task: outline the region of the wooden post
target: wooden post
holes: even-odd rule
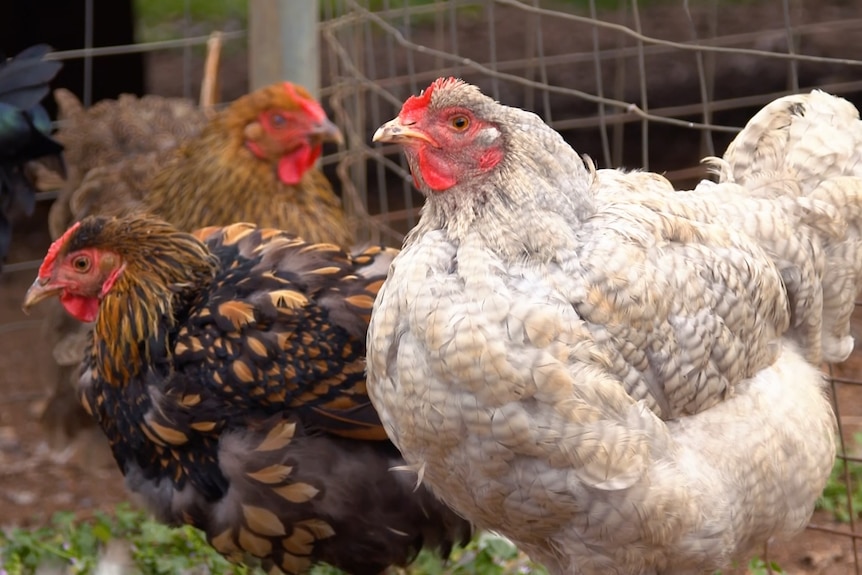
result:
[[[319,38],[318,31],[319,4],[317,0],[249,0],[249,62],[250,86],[252,90],[279,81],[288,80],[306,87],[315,97],[319,97],[320,79]]]

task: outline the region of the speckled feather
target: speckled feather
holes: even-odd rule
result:
[[[722,183],[733,182],[740,184],[753,195],[770,199],[780,194],[793,196],[797,204],[806,206],[809,214],[805,225],[817,232],[824,253],[817,263],[823,268],[822,294],[823,304],[822,331],[824,361],[843,361],[853,349],[849,320],[854,308],[858,286],[862,280],[862,186],[858,183],[862,177],[862,126],[858,111],[850,102],[815,89],[810,93],[789,96],[775,100],[753,117],[744,131],[732,142],[722,160],[708,159]],[[824,223],[832,227],[832,233],[822,233]]]
[[[79,389],[82,402],[105,432],[128,485],[160,519],[171,524],[189,523],[203,529],[215,548],[233,560],[254,562],[298,574],[317,561],[325,561],[357,573],[377,573],[388,565],[407,563],[423,545],[444,550],[470,533],[469,525],[443,506],[425,488],[414,492],[415,478],[389,469],[404,463],[387,438],[366,393],[364,374],[365,332],[373,300],[395,251],[372,246],[352,256],[332,244],[309,244],[288,233],[245,224],[203,229],[191,236],[157,220],[86,218],[59,255],[86,246],[118,254],[126,268],[102,300]]]
[[[834,420],[815,361],[836,355],[820,328],[833,320],[823,305],[827,245],[848,239],[837,207],[798,189],[796,179],[775,180],[772,193],[753,192],[743,183],[705,183],[693,192],[677,192],[658,174],[594,169],[534,114],[498,104],[466,83],[438,80],[425,98],[429,118],[447,109],[467,110],[499,132],[489,145],[503,146],[503,159],[495,168],[442,191],[431,191],[421,173],[422,157],[407,147],[407,156],[426,201],[419,224],[408,236],[376,301],[368,338],[368,391],[393,442],[439,496],[479,527],[501,531],[555,573],[676,574],[712,573],[774,536],[790,536],[804,527],[829,474],[834,456]],[[422,130],[416,101],[402,110],[403,126]],[[811,151],[808,165],[835,166]],[[844,195],[855,214],[861,205],[849,190]],[[843,284],[842,297],[853,297],[859,285]],[[855,178],[842,189],[861,185]]]

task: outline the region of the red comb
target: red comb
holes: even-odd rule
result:
[[[445,89],[462,83],[460,79],[453,77],[444,78],[440,77],[435,80],[418,96],[412,96],[405,101],[403,105],[399,116],[408,116],[419,110],[426,108],[429,104],[433,93],[436,89],[441,88]]]
[[[313,121],[320,122],[326,119],[326,114],[321,105],[307,94],[303,95],[298,92],[295,85],[290,82],[284,82],[283,87],[288,96],[296,102],[296,103]]]
[[[61,249],[66,243],[69,238],[80,226],[80,221],[75,223],[70,227],[56,240],[51,244],[45,257],[39,269],[38,274],[38,278],[46,278],[50,276],[57,257]]]

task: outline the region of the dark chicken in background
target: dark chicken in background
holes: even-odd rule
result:
[[[62,63],[55,61],[45,61],[44,56],[52,49],[44,43],[30,47],[9,59],[0,51],[0,267],[10,249],[13,218],[20,214],[30,216],[34,211],[36,188],[24,169],[27,162],[48,156],[59,156],[63,149],[62,145],[50,137],[52,129],[50,118],[40,102],[48,94],[50,82],[62,67]]]
[[[325,141],[340,141],[342,136],[318,102],[302,87],[287,82],[274,84],[237,99],[207,121],[205,113],[185,99],[123,96],[85,109],[69,91],[55,93],[63,123],[57,137],[65,145],[69,174],[64,188],[51,209],[49,226],[54,239],[72,224],[87,215],[111,215],[145,213],[157,216],[186,231],[212,225],[226,225],[241,221],[290,231],[312,242],[330,242],[348,249],[354,238],[343,212],[341,202],[324,174],[314,166]],[[73,392],[89,326],[71,320],[59,305],[51,308],[45,323],[46,339],[53,342],[53,358],[57,366],[56,382],[41,420],[53,445],[61,449],[85,430],[92,430],[92,422],[75,400]],[[89,448],[92,438],[85,433],[80,439]]]
[[[415,489],[415,475],[389,470],[404,463],[384,432],[365,390],[365,338],[373,301],[396,251],[372,247],[351,256],[333,244],[309,244],[287,233],[246,224],[207,228],[189,235],[158,219],[88,217],[73,226],[52,245],[26,298],[25,308],[54,295],[72,315],[83,322],[95,321],[80,382],[80,399],[105,433],[128,485],[162,521],[175,525],[189,523],[205,531],[213,547],[235,561],[253,556],[288,573],[300,573],[316,561],[324,561],[353,573],[378,573],[388,566],[407,564],[424,545],[447,552],[453,543],[467,541],[471,528],[423,488]]]

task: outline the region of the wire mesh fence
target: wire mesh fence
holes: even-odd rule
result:
[[[536,0],[332,0],[321,2],[320,39],[321,97],[346,136],[346,146],[324,157],[324,167],[340,188],[361,239],[373,239],[396,245],[417,220],[423,198],[416,192],[402,156],[394,147],[370,144],[375,128],[398,113],[401,103],[440,76],[460,76],[504,103],[536,111],[580,152],[590,155],[601,167],[645,168],[663,173],[683,187],[706,175],[698,160],[705,155],[720,155],[733,136],[758,108],[784,94],[819,88],[862,105],[862,3],[842,0],[575,0],[551,2]],[[853,492],[862,490],[853,472],[862,459],[854,437],[862,428],[862,354],[857,352],[842,366],[827,366],[841,435],[839,456],[845,463],[838,476],[850,486],[834,504],[844,508],[846,522],[833,521],[831,514],[818,512],[810,528],[823,541],[837,541],[842,559],[832,558],[832,567],[815,565],[819,559],[812,554],[810,572],[862,572],[856,544],[862,532],[855,513]],[[207,36],[190,34],[184,38],[153,43],[55,53],[56,58],[98,57],[109,53],[178,49],[204,44]],[[14,299],[10,275],[31,273],[37,262],[27,260],[5,266],[1,289]],[[10,341],[20,331],[34,326],[18,321],[0,326],[0,335]],[[185,58],[182,73],[185,96],[191,96],[189,77],[200,73]],[[862,313],[854,317],[854,336],[862,337]],[[234,31],[226,39],[241,44],[246,32]]]
[[[500,101],[537,112],[577,148],[607,167],[637,167],[669,172],[671,179],[683,184],[704,175],[697,165],[700,157],[720,152],[756,108],[783,94],[817,87],[852,99],[862,91],[862,61],[845,56],[862,52],[851,39],[862,26],[862,12],[850,4],[827,5],[788,0],[737,3],[717,2],[629,2],[614,10],[600,10],[596,0],[553,4],[535,1],[440,1],[425,3],[382,2],[376,12],[353,0],[339,1],[322,22],[324,83],[339,122],[350,133],[349,163],[357,190],[368,187],[362,202],[378,210],[380,224],[394,224],[399,233],[415,221],[417,196],[404,192],[404,206],[390,207],[391,179],[382,177],[386,172],[409,187],[407,175],[394,150],[368,145],[375,126],[397,113],[400,103],[439,76],[456,75],[474,83]],[[370,182],[365,181],[366,166],[373,166]]]

